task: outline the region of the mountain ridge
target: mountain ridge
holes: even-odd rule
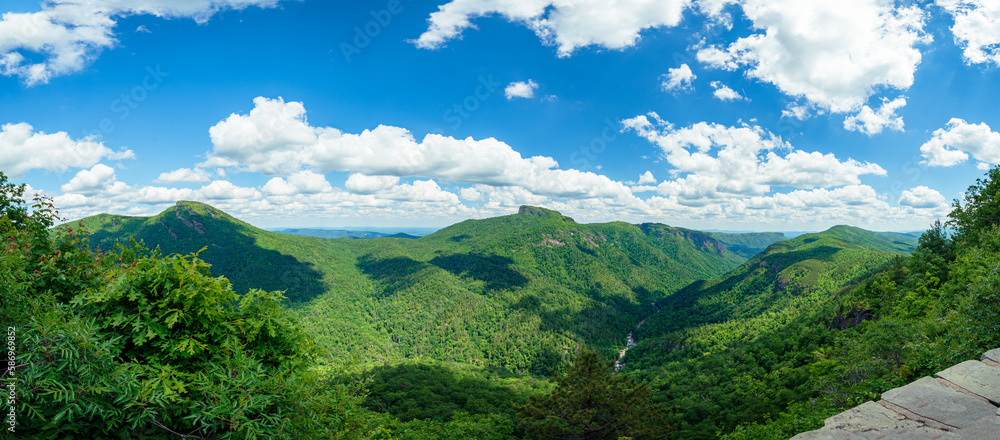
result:
[[[739,424],[777,413],[793,403],[799,403],[813,391],[808,382],[813,357],[801,353],[813,353],[845,327],[841,314],[840,294],[882,270],[915,247],[916,239],[840,225],[819,233],[805,234],[792,239],[774,243],[729,273],[714,278],[696,281],[657,303],[661,311],[653,315],[634,333],[639,342],[626,354],[624,371],[630,371],[647,380],[661,392],[660,398],[675,415],[669,423],[680,428],[677,439],[697,439],[718,431],[729,431]],[[872,315],[861,313],[849,325],[855,325]],[[765,389],[781,389],[781,393],[767,393]],[[756,399],[733,398],[750,394]]]
[[[653,311],[653,303],[694,280],[720,275],[744,262],[745,258],[729,251],[722,242],[705,233],[662,225],[638,226],[623,222],[580,224],[556,211],[526,206],[509,215],[478,220],[466,220],[418,239],[382,238],[367,240],[337,240],[280,234],[259,229],[204,203],[181,201],[153,217],[96,216],[82,220],[94,247],[106,248],[131,236],[166,253],[191,253],[206,248],[199,256],[211,264],[213,274],[228,276],[239,293],[252,288],[284,291],[289,303],[321,344],[340,358],[363,351],[374,361],[423,358],[543,372],[567,355],[563,347],[591,345],[610,357],[622,345],[620,339],[636,322]]]

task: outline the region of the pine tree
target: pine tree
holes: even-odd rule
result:
[[[662,407],[650,401],[650,390],[646,384],[637,382],[622,374],[612,375],[611,362],[600,359],[595,351],[584,348],[564,374],[556,377],[556,390],[549,394],[531,397],[526,405],[518,407],[518,413],[528,438],[542,439],[589,440],[615,440],[623,437],[638,440],[664,439],[669,431],[665,422],[666,414]]]

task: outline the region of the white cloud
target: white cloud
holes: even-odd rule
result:
[[[473,201],[479,201],[484,200],[484,195],[474,187],[468,187],[464,188],[461,188],[459,192],[459,197],[464,200]]]
[[[194,190],[186,188],[145,187],[141,187],[136,191],[131,200],[136,203],[149,204],[159,204],[172,203],[182,200],[192,200],[196,198]]]
[[[108,188],[115,182],[116,176],[114,169],[103,164],[98,164],[89,170],[81,170],[66,184],[62,185],[61,190],[67,193],[92,194],[97,193]]]
[[[922,163],[932,166],[953,166],[966,161],[970,154],[977,160],[990,164],[1000,164],[1000,133],[994,132],[986,123],[970,124],[961,119],[954,118],[949,121],[946,129],[939,129],[934,132],[931,140],[922,145],[920,149],[925,159]]]
[[[661,89],[666,92],[691,90],[693,81],[698,77],[693,73],[688,64],[682,64],[680,67],[668,69],[668,73],[661,76]]]
[[[484,210],[488,212],[503,212],[504,209],[514,208],[524,205],[543,205],[549,201],[548,197],[537,195],[521,187],[498,187],[479,184],[461,191],[461,195],[463,199],[473,201],[482,201],[484,204]]]
[[[314,194],[332,192],[333,188],[323,175],[310,171],[301,171],[288,176],[287,181],[280,177],[273,178],[266,183],[262,189],[265,194],[272,195],[279,195]]]
[[[745,67],[749,76],[774,85],[787,95],[803,98],[825,110],[838,113],[853,111],[859,107],[879,88],[908,89],[913,83],[914,73],[922,57],[916,46],[931,40],[923,31],[925,13],[917,6],[894,6],[894,2],[886,0],[847,0],[836,2],[821,0],[745,0],[740,3],[744,12],[759,32],[728,45],[700,47],[697,58],[708,65],[729,70]]]
[[[744,96],[718,81],[714,81],[709,84],[715,89],[713,95],[722,102],[737,101],[747,99]]]
[[[906,99],[901,97],[891,101],[884,98],[882,105],[877,112],[867,105],[863,106],[859,113],[855,115],[847,117],[844,122],[844,129],[850,131],[858,131],[871,136],[881,133],[884,129],[888,129],[896,131],[904,131],[904,122],[902,117],[896,115],[897,111],[906,105]]]
[[[70,193],[57,196],[53,198],[53,203],[58,207],[63,210],[74,208],[83,207],[93,204],[93,200],[82,194],[74,193]]]
[[[12,178],[18,178],[28,171],[34,169],[62,172],[70,168],[82,168],[94,166],[103,159],[121,160],[135,158],[134,153],[130,150],[115,152],[106,147],[101,143],[88,139],[74,140],[65,131],[49,134],[35,130],[32,126],[26,123],[0,125],[0,167]]]
[[[534,81],[529,79],[527,82],[511,82],[505,89],[505,95],[506,99],[511,100],[517,98],[524,98],[529,99],[534,97],[535,91],[540,86]]]
[[[949,12],[954,18],[954,24],[951,28],[957,43],[963,47],[963,57],[968,64],[975,64],[992,63],[1000,67],[1000,4],[994,0],[937,0],[937,4]]]
[[[792,104],[782,111],[782,118],[794,118],[800,120],[804,120],[810,117],[814,109],[812,109],[807,105],[800,105]]]
[[[332,186],[323,175],[309,171],[302,171],[288,176],[288,182],[299,190],[302,194],[313,194],[329,192],[333,190]]]
[[[194,192],[197,198],[207,200],[245,200],[258,199],[262,197],[261,193],[257,189],[253,188],[240,187],[228,181],[222,180],[216,180]]]
[[[19,76],[28,86],[47,83],[51,78],[80,71],[104,49],[112,48],[116,43],[115,28],[121,18],[137,15],[150,15],[166,18],[191,18],[202,24],[218,11],[226,9],[241,9],[252,6],[274,7],[278,0],[52,0],[42,3],[42,11],[27,13],[4,13],[0,18],[0,74],[8,76]],[[40,61],[31,61],[37,57],[26,57],[25,53],[40,54],[44,59]]]
[[[552,157],[539,156],[525,158],[508,145],[493,138],[477,140],[471,138],[459,139],[429,133],[419,143],[407,129],[385,125],[357,134],[344,133],[335,128],[310,126],[306,120],[305,109],[303,103],[257,98],[254,109],[247,115],[232,115],[209,130],[214,146],[202,167],[233,167],[243,171],[259,172],[271,175],[289,175],[306,168],[323,174],[333,171],[343,171],[373,176],[419,177],[441,179],[459,183],[479,183],[497,186],[521,186],[538,194],[557,197],[632,197],[627,187],[602,175],[574,170],[553,169],[559,165]]]
[[[190,169],[188,168],[181,168],[173,171],[162,173],[159,176],[154,182],[167,184],[174,183],[206,183],[212,180],[209,173],[199,168]]]
[[[569,56],[578,48],[595,45],[610,49],[618,50],[633,46],[639,40],[642,29],[676,26],[681,20],[684,9],[690,4],[690,0],[579,0],[573,1],[551,0],[451,0],[428,18],[429,28],[413,42],[420,48],[431,49],[441,48],[447,41],[459,37],[466,28],[475,27],[471,19],[497,14],[509,21],[525,25],[534,31],[544,43],[558,46],[558,56]]]
[[[946,207],[948,205],[945,197],[935,190],[924,186],[920,186],[907,190],[903,191],[898,203],[903,206],[908,206],[919,209],[938,208]]]
[[[653,174],[649,171],[647,171],[641,175],[637,183],[641,185],[644,184],[655,184],[657,181]]]
[[[444,202],[454,204],[460,204],[458,197],[452,193],[442,190],[437,183],[431,180],[418,180],[410,184],[402,184],[385,191],[380,197],[391,200],[415,202],[433,202],[437,203]]]
[[[353,173],[348,178],[345,184],[346,189],[357,194],[373,194],[396,186],[400,180],[398,176],[369,176],[359,173]]]
[[[821,188],[859,184],[861,174],[886,175],[886,171],[876,164],[858,162],[852,159],[841,161],[833,155],[797,150],[779,137],[756,126],[744,125],[737,127],[728,127],[717,124],[699,123],[683,128],[677,128],[652,113],[623,121],[623,125],[658,146],[667,162],[673,167],[670,171],[677,179],[660,183],[658,189],[661,194],[678,198],[679,203],[689,206],[702,206],[746,196],[761,196],[771,192],[773,187],[790,187],[802,189]],[[783,156],[775,152],[787,151]]]

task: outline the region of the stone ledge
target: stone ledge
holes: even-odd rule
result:
[[[977,361],[967,361],[940,372],[934,376],[948,381],[960,387],[986,399],[995,406],[1000,404],[1000,368],[996,368]]]
[[[880,403],[868,402],[827,419],[822,429],[795,435],[791,440],[1000,440],[1000,378],[1000,348],[984,353],[981,361],[967,361],[944,370],[936,374],[936,378],[924,377],[908,385],[885,392]]]

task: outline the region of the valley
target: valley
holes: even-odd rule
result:
[[[112,264],[114,277],[131,277],[133,264],[191,260],[200,277],[216,276],[240,303],[268,298],[293,321],[316,350],[314,372],[337,372],[333,383],[364,408],[366,430],[380,426],[394,438],[425,438],[429,432],[452,430],[474,438],[518,439],[527,434],[528,414],[567,384],[581,358],[600,363],[607,392],[639,392],[643,414],[658,414],[640,432],[671,439],[779,439],[822,426],[822,419],[999,341],[966,324],[993,319],[977,298],[994,293],[985,286],[972,296],[961,295],[961,286],[996,282],[988,269],[996,253],[952,241],[938,224],[921,236],[839,226],[789,239],[776,233],[708,233],[651,223],[580,224],[556,211],[526,205],[506,216],[460,222],[423,237],[350,239],[293,235],[261,230],[207,204],[182,201],[154,217],[94,216],[49,230],[45,235],[58,241],[69,237],[119,261],[104,263],[98,255],[93,264]],[[90,283],[74,303],[101,303],[107,288]],[[992,246],[998,235],[985,234],[981,246]],[[959,228],[956,237],[979,232]],[[119,326],[120,316],[104,325]]]
[[[228,277],[238,292],[254,288],[284,291],[290,308],[298,313],[319,343],[340,359],[361,354],[371,366],[400,359],[429,359],[543,374],[566,356],[569,347],[590,346],[608,358],[622,346],[621,337],[656,308],[654,304],[694,280],[715,276],[737,267],[746,258],[729,250],[724,242],[708,234],[653,224],[633,225],[622,223],[582,225],[554,211],[523,206],[516,215],[463,222],[418,239],[382,238],[371,240],[340,240],[287,235],[257,229],[207,205],[183,201],[152,219],[100,216],[82,220],[92,246],[108,249],[131,236],[166,253],[196,253],[213,267],[213,273]],[[743,253],[781,238],[779,234],[718,235],[724,240],[739,241],[738,249]]]
[[[551,369],[570,359],[578,347],[589,347],[613,362],[615,370],[650,383],[681,438],[699,438],[781,410],[809,395],[810,358],[799,356],[829,343],[833,334],[820,323],[837,313],[837,293],[851,288],[917,247],[915,235],[875,232],[844,226],[789,239],[775,233],[705,233],[655,224],[579,224],[555,211],[526,206],[509,216],[461,222],[424,237],[351,240],[286,235],[257,229],[210,206],[192,202],[182,202],[153,218],[96,217],[82,220],[93,244],[107,248],[131,235],[167,253],[197,252],[220,274],[230,278],[239,292],[269,280],[281,280],[288,305],[335,364],[352,358],[358,369],[381,368],[385,365],[425,364],[478,377],[547,377]],[[763,399],[732,399],[745,391],[741,383],[789,390]],[[712,371],[712,382],[692,381],[700,371]],[[771,356],[747,364],[749,353]],[[389,369],[387,374],[411,374]]]

